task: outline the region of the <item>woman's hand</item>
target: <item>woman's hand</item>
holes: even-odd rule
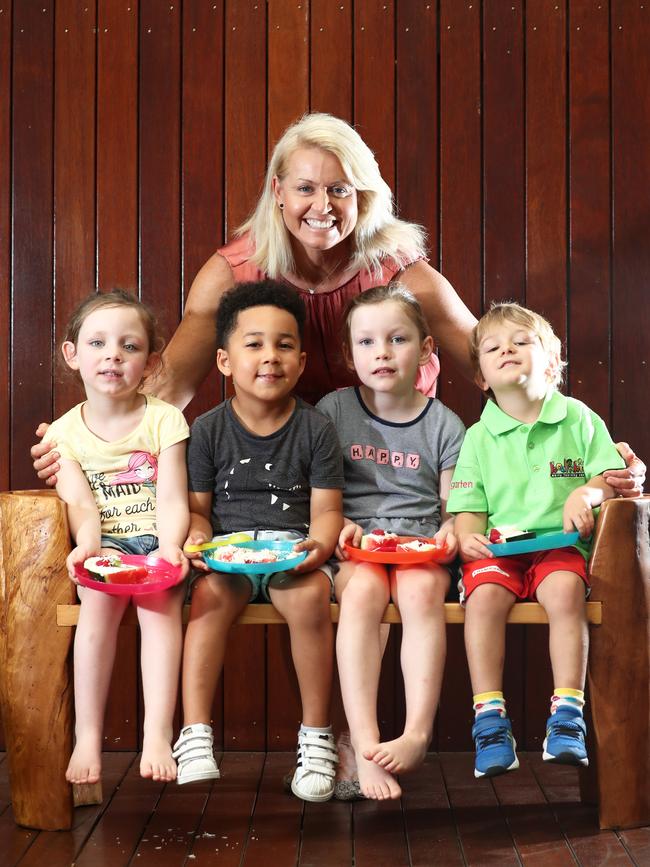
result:
[[[646,473],[646,466],[635,454],[626,442],[616,443],[616,448],[626,464],[626,468],[619,470],[609,470],[603,473],[603,478],[608,485],[613,488],[616,494],[628,498],[642,496]]]
[[[478,533],[467,533],[458,535],[458,543],[461,558],[463,562],[468,562],[476,560],[492,558],[494,556],[491,550],[487,547],[489,540],[485,535]]]
[[[348,560],[348,555],[345,549],[346,543],[354,547],[360,547],[363,534],[363,530],[360,525],[353,523],[348,523],[343,528],[339,536],[335,552],[337,559],[342,560]]]
[[[54,443],[43,440],[31,447],[30,454],[33,461],[33,466],[38,478],[44,480],[47,486],[52,487],[56,485],[58,480],[56,474],[60,468],[58,461],[60,457],[59,453],[55,449],[56,443]],[[35,434],[39,437],[45,436],[49,427],[48,423],[43,422],[38,427]]]

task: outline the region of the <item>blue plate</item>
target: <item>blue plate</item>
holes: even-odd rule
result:
[[[293,569],[306,558],[308,552],[302,551],[297,553],[293,551],[296,541],[276,541],[258,540],[246,542],[236,543],[234,547],[258,550],[268,549],[284,555],[283,559],[273,562],[251,564],[226,562],[215,559],[204,552],[204,560],[211,569],[222,572],[244,574],[264,574]]]
[[[577,531],[568,533],[559,530],[540,534],[531,539],[486,545],[496,556],[506,556],[572,546],[578,541],[579,535]]]

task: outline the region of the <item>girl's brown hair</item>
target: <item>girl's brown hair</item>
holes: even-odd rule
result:
[[[381,303],[387,301],[394,301],[402,308],[408,317],[416,326],[422,341],[430,335],[430,330],[419,303],[413,293],[401,283],[395,281],[385,285],[373,287],[350,299],[345,310],[342,322],[342,331],[341,338],[344,355],[349,362],[352,353],[350,328],[352,315],[357,308]]]
[[[130,292],[120,289],[114,289],[104,293],[93,293],[84,299],[73,312],[68,323],[64,341],[77,344],[79,333],[83,323],[90,314],[100,309],[118,307],[126,307],[134,309],[138,314],[147,335],[149,347],[149,354],[162,352],[165,342],[159,331],[158,323],[151,309]]]

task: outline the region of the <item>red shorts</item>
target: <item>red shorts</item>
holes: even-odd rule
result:
[[[557,571],[566,571],[576,573],[583,581],[588,589],[589,585],[585,558],[574,548],[563,548],[505,557],[477,560],[463,565],[459,587],[461,602],[465,601],[475,588],[483,584],[498,584],[508,589],[519,599],[535,599],[537,588],[548,575]]]

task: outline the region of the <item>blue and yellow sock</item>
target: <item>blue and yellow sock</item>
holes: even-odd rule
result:
[[[562,707],[568,707],[579,710],[582,715],[585,702],[584,697],[584,691],[570,688],[555,688],[551,698],[550,713],[551,715],[555,714],[558,709]]]
[[[478,718],[480,714],[490,711],[498,711],[501,717],[506,717],[505,700],[502,691],[492,691],[473,695],[473,707],[475,714],[475,718]]]

